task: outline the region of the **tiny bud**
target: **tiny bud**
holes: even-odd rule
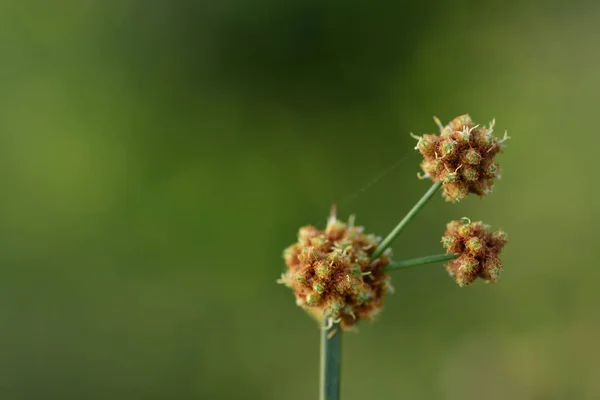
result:
[[[470,142],[471,134],[471,130],[468,126],[464,126],[462,130],[456,132],[456,136],[459,141],[464,143],[468,143]]]
[[[469,115],[468,114],[464,114],[453,119],[449,124],[449,126],[452,130],[457,131],[462,130],[464,126],[468,127],[472,127],[473,123]]]
[[[443,176],[442,181],[445,183],[453,183],[457,181],[457,179],[458,175],[456,171],[452,172],[445,171],[443,174]]]
[[[481,156],[477,151],[473,149],[469,149],[464,153],[463,158],[463,162],[467,164],[474,165],[478,164],[481,160]]]
[[[332,268],[326,263],[328,262],[319,262],[315,268],[315,272],[318,277],[322,279],[326,278],[331,274],[332,270]]]
[[[481,147],[488,148],[493,145],[495,144],[495,140],[496,140],[492,133],[488,130],[482,127],[474,131],[475,135],[474,136],[476,144]]]
[[[440,137],[443,138],[448,138],[452,136],[454,132],[453,131],[448,125],[441,130]]]
[[[455,246],[455,245],[457,241],[455,237],[453,236],[443,236],[441,242],[444,248],[449,249]]]
[[[336,299],[334,299],[328,306],[328,310],[331,315],[334,316],[338,315],[339,311],[344,307],[344,302],[340,300]]]
[[[294,279],[298,284],[303,285],[307,282],[307,280],[304,272],[303,271],[299,271],[294,275]]]
[[[419,140],[417,144],[417,148],[421,153],[425,155],[429,155],[433,154],[434,151],[435,153],[435,144],[438,138],[434,135],[427,135],[427,134],[422,136]]]
[[[313,289],[315,292],[320,294],[324,292],[325,288],[324,285],[318,282],[315,282],[313,285]]]
[[[463,168],[461,172],[465,180],[470,181],[476,181],[478,178],[478,174],[476,169],[472,167],[468,166],[464,168]]]
[[[468,239],[465,244],[466,248],[473,254],[476,255],[480,253],[483,247],[481,240],[477,237],[473,237],[469,239]]]
[[[319,251],[315,250],[315,248],[311,246],[303,248],[299,256],[299,258],[300,262],[304,264],[311,263],[317,260],[320,256]]]
[[[346,232],[347,226],[346,224],[336,219],[329,222],[325,230],[326,235],[330,240],[335,241],[339,240],[344,234]]]
[[[301,242],[309,242],[311,238],[312,238],[319,235],[320,233],[318,229],[314,227],[309,225],[310,226],[305,226],[300,228],[298,234],[298,240]]]
[[[472,273],[478,266],[478,261],[471,257],[466,257],[462,259],[459,267],[459,271],[460,270],[466,273]]]
[[[464,184],[459,182],[457,183],[447,183],[443,185],[443,194],[446,200],[454,202],[460,201],[466,197],[468,193],[468,187]]]
[[[313,246],[320,248],[326,246],[327,242],[327,240],[322,236],[316,236],[311,238],[310,239],[310,244]]]
[[[508,238],[508,236],[506,232],[504,230],[500,229],[498,230],[492,234],[492,237],[495,242],[501,245],[503,245],[507,242]]]
[[[472,232],[472,228],[473,228],[471,223],[463,223],[458,229],[458,234],[464,238],[470,236]]]
[[[490,257],[485,261],[484,265],[484,269],[486,273],[488,280],[493,282],[497,281],[499,277],[502,270],[502,265],[499,259],[495,257]]]
[[[364,291],[359,291],[356,297],[357,299],[358,304],[361,304],[369,300],[373,297],[372,293],[366,290],[362,290]]]
[[[494,161],[492,161],[488,163],[487,164],[485,167],[486,174],[490,176],[495,176],[498,174],[499,170],[499,164]]]
[[[445,139],[441,142],[440,149],[443,157],[444,156],[451,156],[454,151],[456,147],[456,143],[453,140],[449,139]]]
[[[305,303],[310,306],[311,306],[315,305],[318,301],[318,295],[314,293],[308,293],[305,298]]]
[[[435,159],[428,160],[424,160],[421,166],[424,172],[431,176],[437,176],[440,172],[444,170],[444,164],[442,160],[437,158],[433,158]]]

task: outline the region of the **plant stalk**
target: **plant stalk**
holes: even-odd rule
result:
[[[442,182],[435,182],[429,189],[398,224],[386,238],[378,246],[373,253],[371,258],[374,260],[381,256],[386,249],[387,249],[400,233],[404,227],[408,224],[424,206],[428,201],[441,186]]]
[[[438,254],[440,255],[435,255],[417,258],[404,261],[397,262],[393,262],[384,267],[384,271],[388,272],[399,269],[428,264],[436,263],[446,261],[448,261],[456,258],[460,256],[456,254]]]
[[[321,336],[320,395],[320,400],[339,400],[340,386],[341,350],[341,339],[342,333],[340,323],[334,323],[328,326],[328,318],[324,318],[323,326],[321,330]]]

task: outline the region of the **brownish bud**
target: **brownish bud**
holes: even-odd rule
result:
[[[481,222],[472,222],[467,219],[459,221],[453,221],[447,224],[447,228],[441,241],[448,253],[459,255],[456,259],[450,260],[446,265],[447,270],[460,286],[469,285],[478,277],[490,282],[496,282],[502,270],[502,264],[498,256],[506,242],[506,235],[504,231],[489,232],[489,227]]]
[[[474,124],[469,115],[462,115],[452,120],[449,124],[442,128],[439,136],[427,134],[420,137],[417,146],[424,158],[420,168],[435,182],[442,182],[444,189],[442,194],[446,200],[454,202],[459,201],[471,193],[481,196],[489,194],[493,187],[493,180],[499,178],[499,166],[495,160],[495,155],[501,151],[501,145],[504,140],[498,140],[492,133],[492,127],[488,128]]]

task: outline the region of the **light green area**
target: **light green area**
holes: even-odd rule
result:
[[[594,399],[600,397],[599,241],[597,108],[600,102],[600,5],[596,2],[461,1],[444,7],[436,2],[298,2],[258,1],[3,0],[0,8],[0,399],[309,399],[318,397],[319,328],[295,303],[289,290],[275,282],[283,270],[281,253],[304,223],[324,226],[333,201],[343,219],[354,213],[366,230],[385,237],[431,184],[417,179],[419,158],[409,133],[435,133],[434,114],[444,122],[468,111],[479,124],[495,118],[497,133],[511,135],[506,152],[498,157],[504,175],[492,195],[485,199],[469,198],[453,206],[436,195],[392,245],[397,261],[444,252],[439,242],[447,222],[466,216],[508,231],[509,242],[502,254],[505,270],[499,284],[459,288],[440,264],[393,272],[394,288],[378,320],[343,336],[342,399]]]

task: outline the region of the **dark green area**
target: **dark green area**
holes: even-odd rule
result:
[[[323,227],[333,201],[344,219],[353,213],[366,230],[385,237],[430,185],[417,179],[419,158],[409,133],[434,133],[433,114],[445,121],[466,112],[483,125],[495,117],[498,134],[507,129],[512,138],[499,160],[504,171],[493,195],[452,205],[435,196],[392,245],[397,261],[443,252],[439,242],[448,221],[466,216],[506,230],[510,240],[503,253],[505,271],[499,284],[459,288],[439,264],[393,272],[394,289],[377,321],[344,335],[342,399],[591,399],[600,397],[600,326],[597,249],[599,224],[597,155],[600,145],[596,122],[600,83],[600,6],[597,2],[495,1],[422,2],[310,1],[5,0],[0,2],[0,355],[0,399],[313,399],[319,395],[319,328],[295,304],[291,292],[275,282],[283,270],[281,251],[295,240],[297,228],[308,223]]]

